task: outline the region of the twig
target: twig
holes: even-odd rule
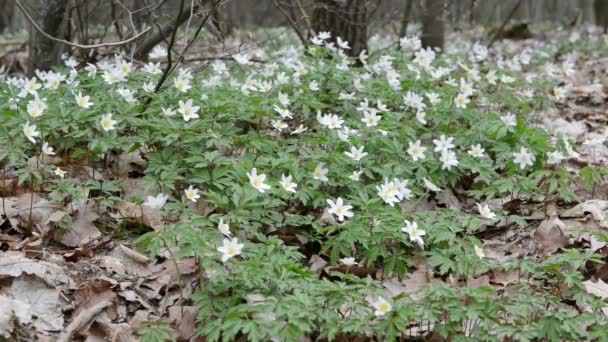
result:
[[[82,329],[98,315],[102,310],[111,305],[114,299],[115,295],[81,312],[65,329],[58,338],[57,342],[66,342],[71,341],[74,334]]]
[[[305,48],[307,45],[307,41],[300,30],[297,26],[296,23],[291,16],[281,5],[279,1],[280,0],[273,0],[273,2],[276,8],[280,10],[287,19],[295,32],[304,46]]]
[[[515,13],[520,6],[523,2],[523,0],[519,0],[505,19],[498,30],[489,43],[487,47],[489,49],[500,36],[502,33],[504,29]]]
[[[118,46],[130,43],[149,31],[152,28],[147,28],[147,29],[128,39],[116,42],[100,43],[101,44],[86,45],[80,44],[57,38],[45,32],[35,21],[27,11],[21,3],[20,0],[15,0],[15,3],[27,19],[42,35],[51,40],[65,44],[74,47],[82,49],[95,49],[103,47],[114,46]]]

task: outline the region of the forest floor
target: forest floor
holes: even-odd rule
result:
[[[161,320],[168,322],[175,330],[178,340],[195,340],[197,307],[192,298],[200,283],[199,266],[195,257],[173,258],[174,249],[165,247],[155,259],[139,251],[134,242],[142,233],[156,229],[164,224],[157,210],[130,203],[120,203],[109,217],[100,217],[94,204],[82,205],[68,230],[55,229],[53,224],[62,220],[66,214],[59,205],[17,184],[18,172],[6,172],[1,178],[3,193],[0,224],[0,341],[4,332],[11,331],[10,336],[19,340],[58,341],[135,341],[147,322]],[[542,257],[568,247],[594,251],[608,261],[608,244],[587,231],[608,229],[608,183],[603,179],[595,181],[591,189],[584,184],[580,171],[588,165],[603,166],[608,163],[608,147],[604,144],[589,146],[581,143],[593,136],[608,136],[608,78],[604,75],[608,67],[608,57],[594,57],[576,65],[569,95],[554,108],[533,113],[533,123],[549,132],[563,134],[577,142],[578,158],[571,158],[563,162],[564,167],[576,177],[576,187],[572,189],[579,199],[579,203],[566,203],[557,199],[544,203],[496,198],[504,210],[516,212],[525,220],[526,225],[502,224],[488,227],[476,236],[481,239],[486,257],[500,261],[517,256]],[[401,280],[361,266],[346,272],[381,280],[388,293],[397,294],[417,289],[429,283],[442,282],[450,283],[451,279],[429,276],[429,271],[421,267]],[[147,162],[136,152],[120,155],[124,198],[145,197],[143,173]],[[445,189],[440,195],[419,199],[410,210],[432,211],[440,207],[458,211],[472,207],[456,189]],[[470,287],[487,286],[505,288],[523,278],[520,271],[488,272],[471,280]],[[608,299],[608,266],[590,263],[587,267],[589,292]],[[314,254],[304,261],[311,270],[324,277],[332,268],[325,256]],[[91,171],[87,165],[64,165],[65,169],[74,177],[89,178]],[[533,40],[499,42],[516,51],[535,44]],[[13,307],[18,317],[29,317],[29,321],[17,323],[6,307]],[[566,226],[580,229],[578,233],[566,232]],[[293,234],[282,238],[292,241],[301,238]],[[100,218],[112,223],[100,223]]]

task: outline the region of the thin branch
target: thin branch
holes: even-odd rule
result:
[[[21,3],[20,0],[15,0],[15,3],[27,19],[42,35],[51,40],[68,45],[74,47],[82,49],[95,49],[103,47],[114,46],[118,46],[126,44],[131,42],[135,40],[150,30],[152,28],[147,28],[147,29],[128,39],[116,42],[103,43],[90,45],[84,45],[75,43],[65,40],[57,38],[45,32],[35,21],[27,11]]]
[[[489,43],[487,47],[489,49],[500,36],[504,30],[504,29],[522,3],[523,3],[523,0],[519,0],[505,19],[500,27]]]
[[[302,43],[306,48],[307,44],[307,40],[306,39],[300,31],[295,22],[291,16],[281,5],[279,1],[280,0],[273,0],[273,2],[276,8],[280,10],[287,19]]]

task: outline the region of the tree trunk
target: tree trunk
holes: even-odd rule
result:
[[[0,34],[4,33],[10,29],[15,10],[14,9],[15,7],[14,0],[2,0],[2,10],[0,13]]]
[[[602,26],[604,30],[603,32],[605,33],[607,32],[608,24],[608,0],[595,0],[594,3],[594,8],[595,24],[599,26]]]
[[[60,43],[47,38],[40,33],[31,23],[29,26],[29,63],[28,72],[31,76],[36,69],[47,70],[56,65],[61,64],[61,54],[64,46]],[[54,37],[61,37],[65,31],[64,18],[66,13],[67,1],[61,0],[37,0],[26,2],[30,5],[28,11],[41,29],[48,34]]]
[[[351,56],[358,56],[361,51],[367,48],[367,17],[366,0],[316,0],[313,13],[312,24],[313,31],[318,34],[320,32],[327,31],[332,33],[332,40],[335,42],[337,36],[344,40],[349,42],[351,49],[345,50],[345,53]]]
[[[422,20],[423,22],[423,30],[421,40],[423,47],[439,48],[443,49],[444,43],[445,20],[443,11],[444,12],[445,0],[425,0],[425,6]]]
[[[403,37],[407,35],[407,27],[408,25],[412,7],[414,0],[405,0],[405,3],[403,11],[402,16],[400,31],[400,37]]]

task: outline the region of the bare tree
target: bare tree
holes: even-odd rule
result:
[[[317,33],[325,31],[331,32],[334,41],[338,35],[341,39],[349,42],[351,49],[346,50],[346,53],[352,56],[358,56],[361,51],[367,48],[367,7],[366,0],[316,0],[312,20],[312,25],[313,31]]]
[[[444,44],[445,18],[444,14],[445,6],[445,0],[425,0],[424,12],[422,20],[423,30],[421,39],[423,47],[439,48],[443,48]]]
[[[11,22],[14,15],[15,9],[14,11],[15,6],[13,0],[2,0],[2,11],[0,11],[0,34],[1,34],[11,26]]]
[[[608,0],[595,0],[593,5],[594,5],[595,24],[603,27],[603,32],[607,34],[608,28]]]
[[[35,69],[46,70],[60,63],[63,45],[56,41],[50,39],[31,24],[29,26],[29,64],[28,71],[31,75]],[[63,35],[65,28],[64,20],[66,15],[67,1],[61,0],[32,0],[28,2],[33,20],[35,20],[43,31],[54,37],[59,37]]]
[[[406,36],[407,32],[407,26],[408,26],[414,0],[405,0],[402,14],[400,30],[400,37],[402,37]]]

